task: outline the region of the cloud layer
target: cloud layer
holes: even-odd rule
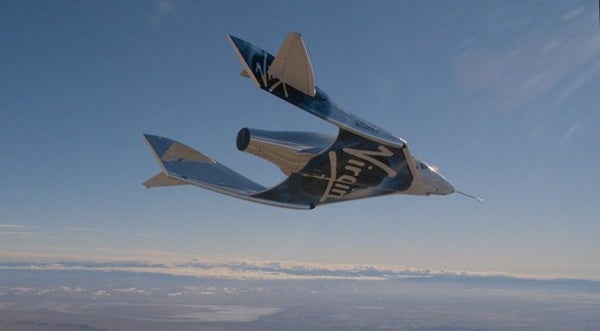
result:
[[[31,255],[0,253],[0,270],[49,270],[114,271],[159,274],[205,278],[251,280],[312,280],[323,279],[380,281],[403,278],[444,277],[504,277],[526,279],[555,279],[560,277],[521,275],[499,272],[452,271],[423,269],[385,265],[347,264],[329,264],[281,261],[264,261],[240,258],[193,258],[157,252],[138,252],[137,256],[116,257],[112,256],[76,257],[53,256],[49,257],[36,257]]]

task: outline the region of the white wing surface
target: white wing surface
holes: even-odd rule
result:
[[[293,87],[307,95],[313,97],[315,96],[315,81],[311,63],[304,43],[300,34],[293,32],[288,35],[272,63],[268,71],[270,75],[278,79],[284,83]]]
[[[147,134],[143,135],[152,152],[162,169],[163,178],[158,175],[145,182],[146,187],[165,186],[170,183],[190,184],[220,193],[260,203],[295,209],[310,209],[315,207],[307,204],[288,203],[275,201],[271,201],[251,196],[266,190],[264,186],[256,183],[190,147],[168,138]]]

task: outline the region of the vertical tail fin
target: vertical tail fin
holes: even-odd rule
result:
[[[300,34],[292,32],[288,36],[282,45],[271,65],[268,71],[269,74],[277,78],[283,82],[312,97],[315,97],[315,85],[314,76],[311,63],[305,46],[302,38]]]
[[[233,36],[228,36],[244,68],[242,76],[251,78],[257,86],[270,91],[281,84],[292,87],[308,96],[314,97],[316,93],[316,87],[311,63],[304,43],[300,34],[292,32],[288,36],[282,45],[278,53],[275,57],[263,50],[245,41]],[[278,81],[273,81],[274,77]]]

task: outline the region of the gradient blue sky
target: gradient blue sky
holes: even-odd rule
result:
[[[80,2],[0,1],[0,149],[0,251],[11,255],[96,254],[111,256],[140,251],[174,252],[194,256],[220,255],[309,262],[389,264],[423,268],[572,276],[600,279],[600,176],[597,169],[600,164],[600,34],[597,1],[411,1],[381,1],[366,7],[362,1],[199,2],[195,1],[110,1]],[[225,36],[231,33],[275,53],[289,31],[302,32],[312,61],[317,84],[344,107],[408,140],[412,152],[438,167],[458,189],[484,197],[484,204],[457,195],[425,198],[401,195],[326,206],[310,211],[295,211],[254,204],[192,187],[146,190],[140,183],[160,170],[142,139],[141,132],[164,135],[190,145],[260,183],[273,185],[285,178],[274,165],[235,150],[235,134],[242,127],[336,133],[336,128],[257,89],[251,82],[238,76],[241,66]]]

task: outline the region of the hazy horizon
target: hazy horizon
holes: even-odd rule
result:
[[[127,330],[134,329],[157,330],[282,330],[352,330],[363,329],[444,330],[561,330],[569,329],[596,330],[600,328],[600,282],[569,279],[557,280],[538,280],[492,275],[474,275],[412,270],[379,270],[369,265],[357,268],[275,263],[249,263],[245,261],[212,263],[197,260],[182,264],[109,262],[57,262],[44,266],[40,262],[28,264],[4,263],[0,264],[0,327],[15,330]]]

